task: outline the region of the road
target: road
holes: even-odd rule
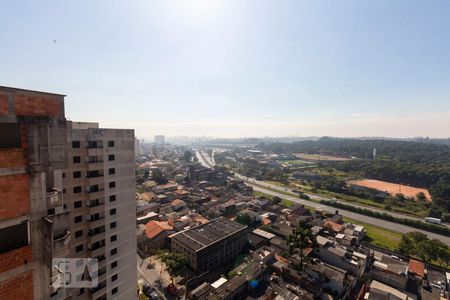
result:
[[[161,299],[175,299],[175,298],[167,294],[167,292],[161,287],[160,280],[160,271],[153,268],[147,268],[148,263],[144,260],[138,255],[137,256],[137,264],[138,278],[140,279],[144,279],[144,281],[148,283],[152,288],[156,290]],[[163,283],[163,285],[167,285],[167,283]]]
[[[381,227],[401,233],[405,233],[413,231],[418,231],[427,234],[430,239],[437,239],[449,245],[450,245],[450,238],[439,234],[433,233],[412,227],[384,220],[360,214],[342,209],[338,209],[341,215],[362,222]],[[309,206],[318,209],[332,212],[337,210],[337,208],[306,200],[294,196],[290,196],[279,192],[280,191],[286,191],[285,188],[269,184],[265,182],[255,180],[251,178],[248,178],[239,174],[235,174],[235,176],[246,181],[246,183],[252,186],[255,191],[261,192],[297,203]],[[197,150],[196,154],[201,164],[207,167],[212,167],[213,163],[206,153],[199,153]],[[332,200],[329,198],[323,197],[316,195],[309,195],[312,200]],[[401,214],[391,213],[391,214],[396,217],[406,218],[407,216]],[[388,213],[387,211],[377,209],[370,207],[371,210]],[[363,208],[370,208],[366,206],[351,205]],[[349,204],[346,201],[342,203]],[[413,217],[408,218],[419,219]],[[288,192],[292,190],[287,189]]]

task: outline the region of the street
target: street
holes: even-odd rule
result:
[[[168,295],[164,288],[169,283],[164,281],[165,279],[160,280],[160,270],[156,270],[155,268],[147,268],[148,263],[137,254],[137,263],[138,279],[142,279],[154,289],[158,294],[161,299],[176,299],[174,296]]]

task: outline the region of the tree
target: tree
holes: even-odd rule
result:
[[[427,197],[426,196],[423,192],[419,192],[418,194],[417,192],[416,199],[420,202],[425,202],[427,201]]]
[[[444,243],[436,239],[431,240],[424,234],[420,232],[410,232],[403,235],[400,243],[397,250],[401,253],[408,256],[414,256],[419,258],[426,262],[430,262],[434,261],[438,262],[441,266],[446,267],[450,264],[450,256],[449,247]]]
[[[420,232],[414,231],[415,232],[410,232],[403,235],[397,249],[400,253],[408,256],[417,255],[418,247],[417,249],[418,244],[424,241],[427,241],[428,239],[426,234]]]
[[[299,271],[303,270],[304,249],[310,246],[314,246],[316,243],[315,238],[312,233],[309,227],[304,223],[300,223],[297,228],[294,229],[293,233],[288,236],[289,254],[291,255],[295,254],[299,254],[300,260]]]
[[[250,226],[252,222],[251,218],[248,214],[244,213],[238,213],[236,217],[236,221],[244,225]]]
[[[275,195],[272,199],[272,203],[278,205],[280,202],[281,204],[282,199],[280,197],[276,196]]]
[[[165,264],[170,273],[175,275],[180,273],[187,265],[188,261],[187,257],[183,254],[176,252],[166,252],[168,253],[164,253],[159,256]]]

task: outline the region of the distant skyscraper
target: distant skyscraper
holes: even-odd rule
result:
[[[135,139],[135,155],[136,157],[142,153],[141,150],[140,144],[140,140],[136,138]]]
[[[154,142],[156,146],[164,146],[165,142],[165,136],[163,135],[155,135],[154,138]]]

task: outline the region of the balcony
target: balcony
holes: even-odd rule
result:
[[[103,198],[99,199],[92,200],[87,202],[86,206],[90,208],[99,207],[97,206],[102,206],[106,203],[105,202]]]
[[[88,195],[88,199],[91,200],[95,200],[99,198],[103,195],[104,189],[103,187],[98,187],[98,185],[94,185],[96,186],[91,186],[86,192]]]
[[[88,218],[87,221],[89,224],[89,228],[90,230],[94,230],[94,229],[103,225],[105,225],[105,220],[104,216],[100,216],[102,217],[91,219],[93,218]]]
[[[62,204],[62,200],[61,191],[55,188],[51,188],[53,189],[48,190],[46,194],[47,204],[49,207],[53,207],[58,206]]]
[[[103,141],[99,140],[101,141],[87,141],[87,145],[86,148],[91,149],[102,149],[103,147]]]
[[[94,178],[103,177],[104,175],[102,171],[100,170],[92,170],[87,172],[87,176],[85,177],[90,178]]]
[[[88,250],[90,253],[90,257],[94,257],[101,256],[105,254],[105,241],[103,238],[103,240],[93,243],[92,245],[88,246]]]
[[[103,156],[99,155],[92,155],[94,156],[89,156],[86,162],[88,164],[88,168],[86,168],[90,171],[93,170],[97,170],[102,168],[103,166]]]
[[[65,247],[68,246],[69,243],[71,238],[71,234],[69,230],[65,230],[62,234],[58,235],[55,234],[54,236],[53,245],[54,249],[60,249]]]

